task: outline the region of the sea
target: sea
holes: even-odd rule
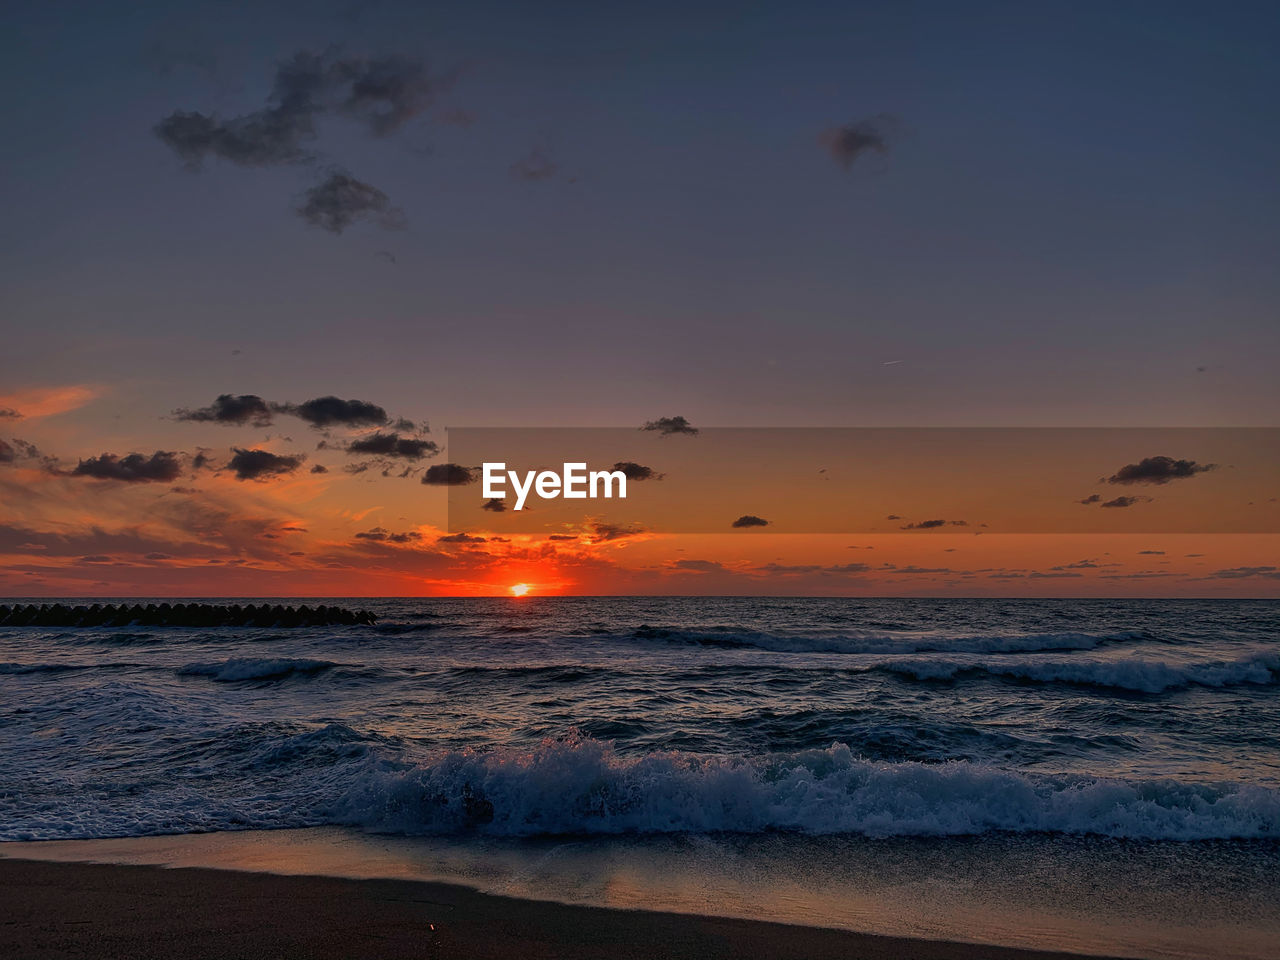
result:
[[[271,830],[401,851],[484,888],[567,900],[731,913],[761,910],[790,921],[1013,943],[1045,943],[1102,953],[1119,942],[1133,956],[1280,956],[1280,601],[527,597],[318,601],[373,611],[376,625],[311,628],[0,628],[0,842],[77,841]],[[974,910],[1002,911],[1007,932],[975,935]],[[1129,940],[1088,939],[1110,923]],[[630,886],[605,883],[626,863]],[[1019,925],[1034,913],[1039,925],[1020,941]]]

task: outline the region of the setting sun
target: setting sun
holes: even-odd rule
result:
[[[513,585],[509,588],[512,595],[516,597],[522,597],[526,595],[530,592],[530,585],[526,583],[519,583]]]

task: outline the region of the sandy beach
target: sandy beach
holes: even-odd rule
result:
[[[1031,960],[1074,955],[867,935],[757,921],[570,906],[487,895],[454,885],[390,880],[353,880],[220,871],[1,859],[0,874],[0,955],[27,958],[217,958],[360,958],[432,960],[436,958],[699,958],[762,957],[969,960]]]

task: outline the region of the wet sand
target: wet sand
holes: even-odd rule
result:
[[[871,935],[750,920],[566,905],[496,896],[454,885],[402,880],[358,880],[197,869],[0,859],[0,957],[45,958],[255,958],[325,960],[337,958],[440,960],[459,958],[609,958],[713,960],[738,957],[952,960],[1033,960],[1074,955]]]

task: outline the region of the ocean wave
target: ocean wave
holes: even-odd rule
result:
[[[570,739],[533,748],[451,752],[420,764],[380,762],[328,813],[338,822],[376,832],[418,834],[473,832],[506,836],[790,831],[811,834],[857,834],[875,837],[968,835],[997,832],[1097,835],[1119,838],[1185,840],[1280,837],[1280,791],[1262,786],[1039,776],[959,761],[941,764],[883,763],[860,759],[845,745],[749,760],[664,751],[635,757],[618,755],[607,741]]]
[[[58,663],[34,663],[0,662],[0,675],[23,675],[45,673],[56,673],[82,669],[101,669],[105,666],[112,665],[89,665]]]
[[[1014,653],[1089,650],[1108,644],[1159,639],[1145,631],[1122,631],[1103,633],[1066,632],[1021,634],[961,635],[866,633],[848,632],[841,634],[778,634],[733,627],[693,629],[652,626],[645,624],[635,630],[628,638],[634,640],[728,648],[751,648],[783,653],[881,654],[938,652],[943,653]]]
[[[223,661],[187,664],[176,671],[179,676],[203,676],[218,682],[234,682],[280,680],[293,676],[313,676],[341,665],[325,660],[281,658],[264,659],[252,658],[234,658]]]
[[[1062,683],[1154,694],[1197,686],[1217,688],[1246,685],[1271,685],[1280,682],[1280,654],[1257,654],[1246,658],[1194,663],[1174,663],[1137,657],[1118,660],[1047,659],[1010,661],[1004,660],[904,659],[876,664],[872,669],[920,680],[956,680],[967,674],[999,677],[1030,683]]]

